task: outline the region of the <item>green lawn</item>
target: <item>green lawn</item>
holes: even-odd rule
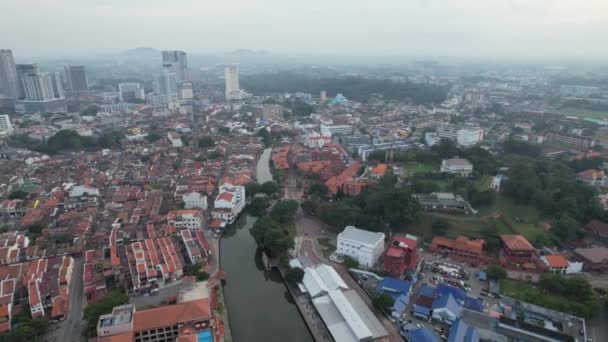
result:
[[[578,302],[570,298],[539,289],[538,287],[527,280],[522,280],[504,279],[500,281],[500,291],[501,295],[507,296],[527,302],[549,308],[555,310],[585,317],[593,316],[599,310],[595,298],[589,303]]]
[[[439,166],[434,164],[428,163],[424,163],[408,162],[403,165],[403,170],[407,171],[407,175],[412,175],[416,173],[438,172],[437,171],[439,170]]]
[[[562,108],[559,112],[564,115],[569,116],[576,116],[580,118],[580,119],[587,118],[602,120],[608,120],[608,112],[604,111],[599,111],[582,109],[572,108],[566,107],[568,108]]]
[[[492,176],[486,175],[482,175],[482,176],[475,180],[474,183],[476,188],[480,191],[484,191],[489,190],[492,184],[493,178]]]
[[[489,207],[480,208],[480,213],[476,215],[464,216],[466,215],[448,215],[427,213],[423,213],[419,221],[412,225],[407,231],[422,236],[427,240],[431,240],[433,236],[431,227],[433,222],[439,218],[448,222],[450,226],[446,234],[449,237],[455,237],[459,235],[464,235],[470,237],[481,237],[483,229],[491,224],[491,220],[497,213],[501,213],[503,219],[498,219],[494,220],[498,230],[499,234],[520,234],[533,241],[544,232],[540,225],[541,219],[537,210],[533,207],[514,204],[510,199],[499,195],[495,203]]]

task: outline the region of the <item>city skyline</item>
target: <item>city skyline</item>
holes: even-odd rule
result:
[[[598,58],[608,56],[608,47],[599,43],[608,33],[608,4],[599,0],[590,0],[583,3],[570,0],[546,1],[503,0],[489,3],[480,0],[452,1],[388,1],[381,7],[361,1],[349,2],[338,0],[327,3],[287,4],[273,0],[252,3],[240,0],[212,4],[188,1],[176,6],[154,1],[144,3],[138,0],[119,5],[113,1],[90,1],[84,2],[69,0],[54,2],[38,0],[26,4],[13,0],[0,3],[0,12],[7,14],[0,27],[6,33],[24,20],[39,20],[42,25],[47,20],[54,22],[43,31],[26,29],[0,38],[0,46],[19,51],[19,57],[81,56],[117,52],[140,46],[155,46],[162,50],[179,49],[196,54],[214,53],[244,48],[251,48],[279,53],[299,53],[476,57],[531,57]],[[158,18],[163,18],[164,25],[153,25]],[[96,13],[93,19],[85,13]]]

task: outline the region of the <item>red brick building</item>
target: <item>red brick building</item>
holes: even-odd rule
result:
[[[487,259],[484,253],[486,246],[485,240],[477,239],[472,240],[464,236],[459,236],[452,240],[448,238],[440,236],[433,237],[433,239],[429,249],[434,252],[447,253],[447,256],[452,259],[473,264],[485,263]]]
[[[501,235],[500,237],[503,247],[501,257],[505,262],[515,264],[537,264],[539,260],[535,249],[527,239],[521,235]]]
[[[385,271],[394,277],[401,277],[408,271],[415,270],[418,262],[417,245],[417,240],[412,236],[394,236],[385,254],[383,265]]]

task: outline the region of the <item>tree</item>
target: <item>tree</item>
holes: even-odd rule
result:
[[[257,197],[253,199],[248,208],[251,215],[258,217],[262,216],[270,206],[270,201],[268,198],[264,197]]]
[[[390,295],[383,293],[379,293],[372,297],[372,302],[374,306],[375,307],[379,310],[385,313],[389,311],[392,307],[394,304],[394,300]]]
[[[92,106],[88,106],[81,114],[83,116],[95,116],[101,111],[101,107],[97,105],[90,105]]]
[[[279,184],[273,181],[269,181],[262,184],[260,190],[263,194],[264,193],[269,196],[273,194],[278,192],[280,189]]]
[[[304,272],[301,268],[297,267],[291,267],[287,272],[285,276],[285,278],[289,283],[294,284],[302,282],[304,276]]]
[[[449,227],[449,223],[447,221],[440,219],[436,219],[432,224],[431,228],[434,235],[444,236],[447,231]]]
[[[284,200],[276,203],[272,209],[270,213],[270,217],[278,223],[281,224],[286,224],[292,221],[295,214],[299,206],[298,202],[294,200]]]
[[[494,280],[501,280],[506,278],[507,274],[506,270],[502,267],[501,266],[496,264],[492,264],[487,267],[486,270],[487,277]]]
[[[510,138],[503,143],[503,149],[504,153],[509,154],[517,154],[532,157],[538,157],[541,153],[540,147],[521,141],[515,140]]]
[[[158,133],[154,132],[149,132],[145,137],[146,140],[151,143],[158,141],[161,137]]]
[[[300,203],[300,205],[303,211],[304,211],[308,214],[313,216],[317,215],[319,210],[319,206],[318,199],[314,198],[312,199],[308,199]]]
[[[577,230],[580,226],[577,221],[567,214],[563,214],[554,224],[552,228],[552,232],[559,238],[560,238],[562,242],[567,242],[571,241],[575,239]]]
[[[87,322],[89,335],[94,336],[96,335],[96,327],[98,320],[99,316],[104,314],[111,313],[112,309],[116,306],[122,305],[128,303],[128,296],[120,292],[114,291],[109,293],[102,299],[94,303],[87,306],[84,311],[84,318]]]
[[[267,148],[272,146],[272,138],[269,131],[267,129],[263,128],[259,130],[257,135],[262,138],[262,140],[264,144]]]
[[[27,198],[27,193],[23,191],[18,190],[14,190],[16,191],[12,191],[9,195],[8,198],[12,200],[13,199],[23,199]]]
[[[293,233],[294,235],[293,223],[284,226],[279,224],[269,216],[264,216],[258,219],[250,231],[259,247],[263,249],[270,257],[281,257],[294,247]]]
[[[355,268],[359,267],[359,264],[357,260],[349,256],[344,256],[342,264],[348,269]]]
[[[210,137],[206,136],[202,137],[198,140],[198,146],[201,148],[210,147],[215,145],[215,144],[214,140]]]
[[[313,196],[315,196],[321,198],[327,196],[328,190],[327,186],[324,183],[318,182],[312,184],[309,188],[309,193]]]
[[[261,192],[261,185],[255,182],[251,182],[245,185],[245,192],[247,196],[254,196],[258,193]]]

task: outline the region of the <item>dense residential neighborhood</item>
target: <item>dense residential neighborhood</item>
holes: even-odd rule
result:
[[[188,66],[185,51],[155,51],[154,66],[125,64],[66,65],[63,71],[54,63],[28,64],[14,63],[11,50],[0,50],[0,77],[14,70],[24,96],[1,95],[0,107],[0,341],[292,341],[496,341],[607,341],[608,265],[608,121],[601,117],[570,113],[583,100],[605,109],[608,87],[587,88],[574,70],[568,80],[542,68],[528,74],[485,65],[483,73],[469,67],[413,62],[407,75],[387,66],[382,77],[354,66],[351,73],[332,69],[323,77],[308,75],[317,69],[277,71],[262,64],[208,64],[195,58],[197,69]],[[35,86],[50,86],[48,99],[35,99]]]

